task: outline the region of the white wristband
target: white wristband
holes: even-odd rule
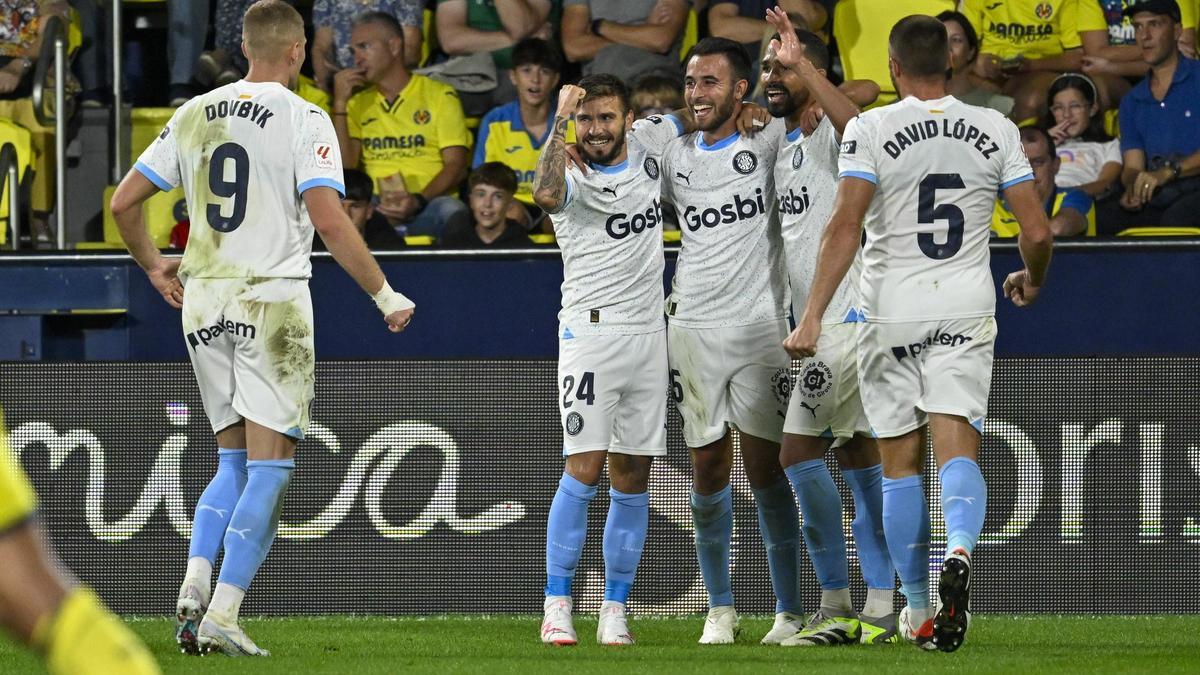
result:
[[[372,296],[373,301],[385,317],[395,312],[414,308],[416,304],[402,294],[393,290],[386,280],[379,291]]]

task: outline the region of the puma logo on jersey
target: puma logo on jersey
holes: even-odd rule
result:
[[[218,518],[219,517],[223,519],[228,511],[227,509],[218,509],[214,507],[204,504],[199,504],[196,510],[197,514],[198,513],[205,510],[211,511],[217,514]]]
[[[681,179],[685,182],[690,186],[690,176],[692,172],[690,172],[686,175],[680,172],[676,172],[676,177]]]
[[[609,193],[613,195],[613,197],[617,197],[617,193],[616,193],[615,189],[614,189],[610,187],[604,187],[600,190],[603,192]]]
[[[800,405],[811,413],[815,420],[816,414],[816,409],[820,407],[821,403],[814,406],[809,405],[804,401],[800,401]]]
[[[903,346],[892,347],[891,351],[898,361],[908,356],[916,358],[925,350],[935,345],[948,346],[952,347],[964,344],[973,340],[973,337],[960,334],[953,335],[939,331],[928,336],[922,341]]]
[[[244,540],[246,540],[246,536],[251,530],[251,528],[246,528],[239,530],[232,527],[228,527],[226,531],[236,534]]]

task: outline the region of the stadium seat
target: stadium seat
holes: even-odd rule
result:
[[[1151,227],[1138,227],[1128,228],[1119,232],[1117,236],[1200,236],[1200,228],[1190,227],[1155,226]]]
[[[139,158],[142,153],[162,131],[175,112],[175,108],[163,107],[140,107],[132,109],[130,116],[130,143],[128,165],[132,165]]]
[[[681,60],[685,59],[690,51],[699,40],[699,26],[698,15],[694,7],[689,9],[685,26],[680,45],[680,56]]]
[[[9,143],[15,147],[18,161],[18,172],[22,184],[26,182],[31,160],[31,133],[23,127],[7,119],[0,118],[0,148]],[[3,189],[0,193],[0,222],[0,245],[6,245],[9,227],[9,192],[10,188],[5,177],[5,184]],[[19,192],[17,196],[27,196],[28,192]]]
[[[179,187],[169,192],[158,192],[145,201],[142,208],[144,221],[152,239],[160,249],[169,246],[171,232],[177,222],[186,215],[183,188]],[[103,200],[103,227],[104,243],[124,246],[110,208],[111,198],[116,186],[110,186],[105,189]]]
[[[428,247],[433,245],[435,241],[433,236],[425,235],[409,235],[404,237],[406,242],[409,246],[421,246]]]
[[[419,66],[423,66],[427,65],[431,54],[435,51],[435,47],[437,43],[436,32],[436,24],[434,14],[432,10],[425,8],[422,13],[422,28],[423,36],[420,57]]]
[[[942,11],[955,9],[955,0],[891,0],[884,2],[877,0],[840,0],[835,7],[833,29],[846,79],[871,80],[880,86],[881,94],[871,108],[893,102],[897,99],[888,68],[888,39],[891,29],[900,19],[913,14],[925,14],[934,16]]]
[[[536,233],[528,235],[532,242],[539,245],[552,245],[556,243],[556,238],[554,234],[542,233]]]

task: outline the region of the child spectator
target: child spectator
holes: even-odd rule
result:
[[[1110,137],[1105,131],[1103,114],[1098,103],[1098,93],[1094,83],[1089,77],[1075,73],[1067,73],[1057,78],[1050,87],[1048,94],[1050,116],[1046,121],[1049,133],[1057,146],[1057,154],[1061,164],[1056,182],[1060,187],[1077,188],[1098,199],[1107,193],[1121,175],[1122,163],[1119,141]]]
[[[345,196],[341,201],[343,209],[371,250],[389,250],[407,247],[405,239],[399,235],[381,214],[377,213],[372,198],[374,183],[367,174],[357,169],[344,169]],[[323,240],[318,235],[314,240],[314,250],[326,250]]]
[[[507,211],[514,199],[517,184],[513,170],[501,162],[487,162],[474,169],[468,181],[469,188],[468,199],[470,213],[466,216],[457,216],[451,219],[440,241],[440,245],[445,248],[470,249],[503,248],[530,248],[534,244],[521,225],[507,217]]]
[[[642,119],[654,115],[667,115],[683,108],[682,83],[677,77],[673,78],[662,75],[652,74],[638,79],[632,88],[630,99],[632,108],[636,119]]]

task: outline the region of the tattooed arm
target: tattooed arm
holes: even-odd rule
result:
[[[552,124],[552,133],[542,149],[536,168],[533,195],[535,203],[548,213],[556,213],[562,209],[567,197],[566,170],[567,155],[565,137],[570,116],[575,112],[584,95],[584,90],[574,85],[565,85],[559,93],[558,109]]]

